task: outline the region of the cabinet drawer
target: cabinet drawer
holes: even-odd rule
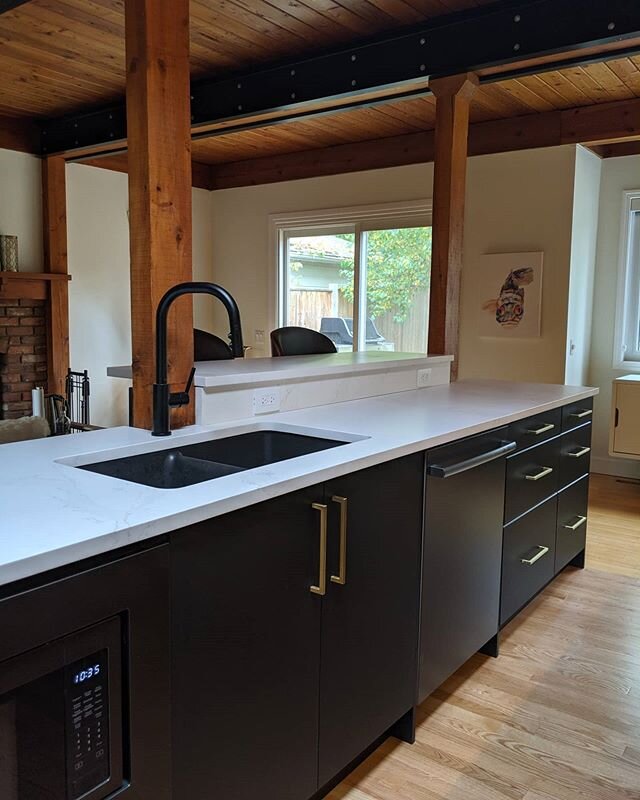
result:
[[[555,565],[555,548],[557,513],[557,498],[554,497],[504,529],[503,538],[503,558],[501,608],[500,620],[502,626],[553,578]]]
[[[507,475],[505,505],[505,524],[510,522],[557,492],[558,485],[559,445],[560,439],[556,438],[512,457],[507,460]]]
[[[586,541],[588,506],[588,499],[589,477],[585,477],[560,493],[558,499],[558,524],[556,540],[555,571],[557,573],[570,562],[573,558],[584,550]]]
[[[588,424],[570,431],[562,436],[560,442],[560,479],[559,488],[563,488],[589,473],[591,453],[591,445],[592,425]]]
[[[543,414],[538,415],[513,423],[509,427],[509,431],[508,438],[514,440],[517,444],[518,451],[541,443],[550,438],[557,435],[561,432],[561,422],[562,410],[558,408]]]
[[[584,424],[591,420],[593,412],[593,398],[587,398],[587,399],[568,405],[562,408],[562,430],[565,431]]]

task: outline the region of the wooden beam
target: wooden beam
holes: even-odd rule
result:
[[[618,157],[622,157],[640,155],[640,140],[625,141],[610,143],[594,144],[589,147],[594,153],[604,159]]]
[[[177,283],[190,280],[192,275],[191,147],[189,85],[189,0],[125,0],[125,17],[127,76],[127,107],[130,222],[133,392],[133,419],[136,426],[150,428],[152,423],[152,385],[155,379],[155,313],[159,301],[166,290]],[[191,297],[183,297],[175,303],[169,318],[168,342],[169,362],[169,380],[175,390],[183,390],[193,363],[193,314]],[[175,427],[194,422],[194,406],[192,402],[173,413],[172,423]]]
[[[19,118],[0,116],[0,148],[33,154],[40,154],[40,131],[36,124],[30,120]]]
[[[436,354],[448,354],[456,357],[453,367],[454,378],[457,370],[460,290],[463,254],[464,219],[470,104],[474,92],[478,85],[478,78],[473,73],[434,80],[429,84],[436,98],[436,116],[433,203],[433,224],[429,332],[429,352]]]
[[[55,156],[42,160],[43,196],[44,262],[45,272],[65,277],[68,273],[67,242],[66,166],[63,157]],[[68,280],[52,280],[49,284],[47,309],[48,369],[48,389],[49,393],[64,394],[66,377],[69,367],[69,303]]]
[[[431,162],[434,157],[434,130],[409,134],[273,156],[215,165],[211,166],[211,189],[221,189],[254,185],[397,166]],[[626,139],[640,135],[640,98],[563,111],[553,111],[473,124],[469,129],[468,152],[470,156],[562,145]]]
[[[77,163],[124,173],[128,173],[128,154],[124,152],[111,155],[107,155],[99,157],[92,157],[80,160],[74,160],[73,163]],[[208,190],[212,189],[211,165],[206,164],[192,160],[192,184],[194,188],[199,188]]]

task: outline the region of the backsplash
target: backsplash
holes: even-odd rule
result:
[[[31,414],[31,390],[37,386],[43,386],[46,392],[47,366],[46,313],[44,300],[22,299],[18,300],[0,300],[0,418],[13,419]]]

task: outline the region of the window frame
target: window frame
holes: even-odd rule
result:
[[[354,232],[354,352],[364,350],[365,326],[361,326],[360,319],[366,311],[366,290],[361,292],[361,282],[364,271],[362,235],[371,230],[432,226],[432,203],[429,199],[394,203],[303,211],[269,215],[270,266],[269,273],[269,319],[270,331],[285,324],[287,284],[286,267],[286,254],[287,240],[292,236],[318,235],[324,232],[334,233],[341,228],[347,232]]]
[[[628,347],[631,336],[640,339],[640,190],[631,190],[623,192],[623,204],[621,226],[617,297],[616,302],[613,369],[636,371],[640,371],[640,341],[636,350]]]

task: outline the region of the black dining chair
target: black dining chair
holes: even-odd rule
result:
[[[210,361],[232,359],[233,355],[230,346],[221,338],[209,332],[198,329],[194,329],[194,361]]]
[[[289,356],[319,354],[329,354],[337,352],[336,346],[327,336],[314,330],[295,326],[287,326],[272,331],[270,335],[272,356]]]

